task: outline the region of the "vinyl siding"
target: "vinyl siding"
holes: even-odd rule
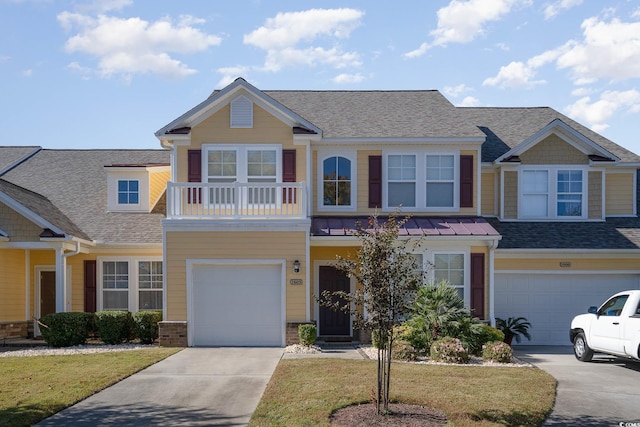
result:
[[[156,204],[158,200],[165,191],[167,182],[170,180],[170,172],[168,171],[166,172],[162,172],[150,173],[150,208],[153,208]]]
[[[0,322],[15,321],[25,320],[25,251],[17,249],[2,249],[0,253],[0,287]]]
[[[541,141],[519,156],[523,165],[527,165],[538,164],[542,165],[561,164],[588,164],[589,160],[587,156],[572,146],[556,135],[552,135]]]
[[[606,215],[629,215],[633,214],[633,196],[632,191],[634,187],[633,185],[634,175],[633,173],[610,173],[606,175]]]
[[[252,259],[260,260],[269,259],[286,259],[286,321],[306,321],[306,283],[301,286],[289,284],[290,279],[305,279],[306,275],[305,254],[306,232],[237,232],[166,232],[166,257],[167,263],[165,271],[169,272],[166,279],[167,287],[167,306],[165,311],[167,320],[187,320],[186,259]],[[301,264],[300,273],[294,275],[292,264],[297,259]]]
[[[518,172],[504,172],[504,218],[513,219],[517,218],[518,212]]]
[[[7,233],[12,242],[40,242],[40,237],[39,236],[43,231],[43,229],[6,205],[0,202],[0,229]]]
[[[602,172],[596,171],[592,171],[588,173],[588,219],[602,219]]]
[[[482,215],[493,216],[497,214],[495,210],[495,196],[496,192],[495,185],[495,173],[491,172],[492,173],[482,173],[481,194],[481,211]]]

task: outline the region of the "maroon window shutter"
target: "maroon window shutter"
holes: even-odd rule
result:
[[[471,253],[471,309],[473,315],[481,319],[485,318],[484,306],[485,264],[485,255],[482,253]]]
[[[201,162],[202,158],[202,154],[201,150],[188,150],[188,182],[202,182],[202,172],[201,174],[202,164]],[[197,194],[195,189],[188,189],[188,203],[192,203],[192,198],[194,203],[200,203],[201,197],[201,189],[198,189]]]
[[[460,207],[473,207],[473,192],[474,188],[473,169],[473,156],[469,155],[460,155]]]
[[[97,264],[95,260],[84,260],[84,311],[90,313],[96,312],[97,283]]]
[[[382,208],[382,156],[369,156],[369,181],[368,185],[369,189],[369,208]]]
[[[282,151],[282,182],[287,183],[296,182],[296,149],[286,149]],[[283,203],[296,203],[296,195],[295,189],[291,189],[283,188]]]

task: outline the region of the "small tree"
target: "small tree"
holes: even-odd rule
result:
[[[381,345],[378,346],[378,368],[376,409],[379,414],[389,413],[389,394],[394,326],[400,324],[408,312],[413,296],[422,283],[424,273],[412,255],[410,245],[417,246],[419,242],[415,240],[398,239],[400,229],[408,219],[398,220],[394,214],[385,222],[379,222],[377,215],[370,217],[367,229],[360,224],[353,233],[361,242],[361,247],[354,258],[337,257],[337,268],[345,272],[350,277],[355,277],[361,287],[353,292],[338,291],[334,292],[326,291],[318,298],[319,304],[326,307],[351,313],[356,327],[361,330],[372,330],[377,336]]]

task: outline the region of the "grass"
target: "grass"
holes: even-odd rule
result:
[[[552,409],[555,397],[556,382],[551,376],[536,368],[514,368],[447,366],[395,363],[391,371],[391,400],[440,409],[445,412],[452,426],[540,426]],[[338,359],[286,359],[281,361],[269,383],[249,426],[329,426],[329,415],[337,409],[357,403],[370,402],[370,396],[375,394],[376,372],[376,362]]]
[[[72,355],[20,357],[0,358],[0,426],[29,426],[131,375],[136,372],[157,362],[177,352],[179,348],[154,347],[146,349],[107,353]]]

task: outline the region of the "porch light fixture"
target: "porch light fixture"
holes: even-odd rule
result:
[[[293,263],[293,272],[295,273],[299,273],[300,271],[300,261],[296,259]]]

